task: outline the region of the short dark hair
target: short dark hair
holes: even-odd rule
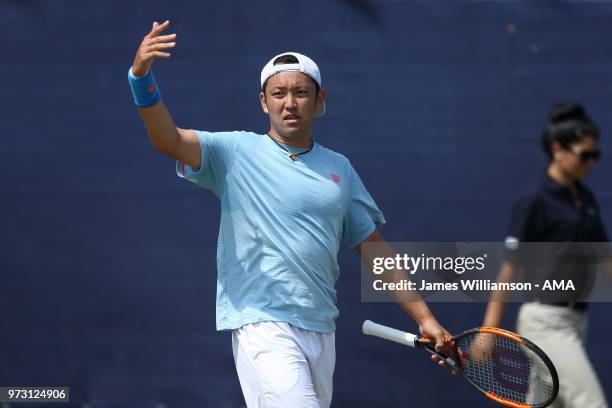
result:
[[[563,148],[569,148],[572,144],[580,142],[589,137],[599,140],[599,128],[589,115],[581,104],[574,102],[563,102],[554,104],[550,110],[548,123],[544,129],[541,136],[541,144],[544,151],[549,158],[552,159],[552,144],[556,142],[560,144]]]
[[[289,54],[285,54],[278,57],[274,60],[273,65],[295,64],[299,63],[298,59],[293,55]],[[318,83],[311,77],[307,75],[308,77],[313,83],[315,87],[316,91],[315,95],[319,93],[320,88]],[[265,96],[265,91],[269,77],[264,83],[262,87],[262,91]]]

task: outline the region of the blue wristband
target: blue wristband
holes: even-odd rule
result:
[[[161,95],[153,74],[151,69],[148,74],[143,77],[137,77],[133,75],[131,67],[128,71],[128,78],[131,88],[135,104],[139,107],[143,108],[153,106],[161,99]]]

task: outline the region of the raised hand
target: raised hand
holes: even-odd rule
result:
[[[155,59],[160,58],[166,59],[172,55],[167,50],[175,47],[176,34],[161,35],[170,25],[169,19],[161,24],[154,22],[151,31],[145,36],[136,53],[132,68],[132,73],[136,76],[145,76],[149,71]]]

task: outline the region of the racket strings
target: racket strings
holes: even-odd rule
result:
[[[523,344],[504,336],[491,333],[474,333],[457,340],[457,354],[456,359],[460,362],[465,376],[486,392],[490,393],[502,399],[522,404],[536,405],[545,403],[551,398],[554,392],[553,378],[547,366],[538,354]]]

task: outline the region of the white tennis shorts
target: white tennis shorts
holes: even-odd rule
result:
[[[232,332],[233,354],[242,391],[248,408],[328,408],[331,404],[333,384],[333,373],[335,365],[335,333],[322,333],[301,329],[282,322],[260,322],[246,325]]]

